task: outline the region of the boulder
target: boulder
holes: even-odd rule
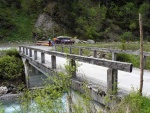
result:
[[[94,40],[90,40],[90,39],[86,41],[90,44],[94,44],[96,42]]]
[[[79,43],[82,44],[89,43],[87,41],[81,40],[80,39]]]
[[[73,40],[76,42],[74,43],[79,43],[81,41],[78,39]]]
[[[0,89],[0,95],[6,94],[8,91],[7,87],[5,86],[1,86]]]

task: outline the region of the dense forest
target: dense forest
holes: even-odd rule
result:
[[[56,35],[69,35],[73,37],[76,37],[80,39],[93,39],[96,41],[123,41],[121,40],[130,41],[139,41],[139,13],[141,13],[143,18],[143,23],[144,41],[150,41],[150,5],[149,0],[0,0],[0,40],[7,41],[32,41],[33,36],[39,34],[39,31],[36,30],[34,26],[39,14],[46,13],[58,24],[60,28],[54,28]]]

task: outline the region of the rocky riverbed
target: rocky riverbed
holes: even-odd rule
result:
[[[20,85],[16,82],[13,83],[11,80],[11,82],[9,81],[3,81],[5,82],[0,81],[0,99],[1,103],[3,101],[13,100],[19,97],[20,95],[21,93],[22,95],[21,91],[24,87],[23,86],[25,85],[22,85],[22,89],[21,87],[21,83]]]

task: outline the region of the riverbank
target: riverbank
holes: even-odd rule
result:
[[[4,100],[5,100],[12,98],[16,98],[23,90],[26,86],[25,84],[25,80],[24,67],[23,63],[18,51],[15,49],[9,49],[12,47],[0,47],[0,50],[4,49],[8,49],[8,50],[0,52],[0,102]]]
[[[9,47],[10,48],[17,47],[21,45],[27,45],[25,46],[35,45],[35,43],[33,42],[3,42],[5,43],[0,43],[0,48],[4,48]]]

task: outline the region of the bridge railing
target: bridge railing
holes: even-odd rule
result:
[[[68,54],[60,52],[53,51],[49,51],[35,48],[31,47],[21,46],[19,46],[19,49],[20,55],[31,59],[35,61],[36,63],[37,59],[37,52],[39,52],[41,53],[40,57],[41,59],[40,63],[43,64],[45,63],[45,54],[51,55],[51,67],[52,69],[56,69],[56,57],[61,57],[70,59],[70,65],[76,67],[76,61],[79,61],[96,65],[106,67],[108,68],[107,73],[107,91],[112,92],[117,91],[118,77],[118,70],[121,70],[127,72],[132,72],[132,63],[128,63],[116,61],[110,60],[101,59],[97,58],[93,58],[85,56],[78,55],[72,54]],[[72,72],[73,75],[71,76],[76,77],[76,72]]]
[[[83,55],[83,50],[88,50],[93,51],[93,57],[97,58],[97,52],[102,52],[111,53],[112,55],[112,60],[116,60],[118,52],[119,53],[130,54],[139,56],[140,54],[140,50],[125,50],[115,49],[105,48],[91,47],[81,46],[67,45],[60,45],[58,44],[53,46],[54,50],[57,50],[58,47],[61,47],[61,52],[64,52],[64,48],[69,48],[69,52],[70,54],[72,53],[72,49],[75,48],[79,49],[78,50],[79,55]],[[145,68],[146,62],[146,58],[149,57],[150,57],[150,52],[145,52],[144,50],[143,54],[144,66]]]

